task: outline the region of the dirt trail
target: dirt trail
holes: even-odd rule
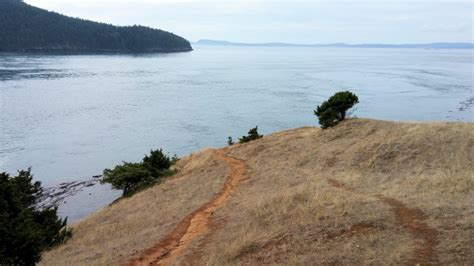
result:
[[[422,222],[425,218],[425,214],[421,210],[414,208],[410,208],[406,206],[401,202],[395,199],[387,197],[381,195],[377,195],[378,198],[391,207],[393,212],[395,213],[400,224],[404,227],[409,230],[413,237],[417,240],[416,243],[415,254],[412,263],[416,265],[424,265],[436,263],[439,263],[436,253],[434,249],[438,244],[437,238],[438,234],[437,230],[430,227],[426,223]]]
[[[420,210],[416,208],[412,208],[408,207],[398,200],[380,195],[374,196],[391,207],[393,213],[395,214],[400,225],[409,230],[415,241],[416,246],[414,251],[414,255],[410,262],[411,264],[420,265],[439,264],[438,258],[435,249],[439,242],[437,241],[438,234],[437,230],[430,227],[422,220],[426,220],[426,215]],[[354,189],[339,181],[332,179],[327,179],[328,183],[334,187],[343,189],[350,192],[357,193]]]
[[[206,234],[209,230],[208,222],[212,213],[222,205],[229,197],[240,180],[244,178],[246,167],[244,161],[231,157],[225,155],[225,149],[221,149],[214,152],[217,156],[228,164],[230,168],[230,173],[228,178],[223,187],[215,197],[197,210],[190,214],[180,221],[175,229],[163,240],[151,248],[146,250],[138,257],[132,259],[127,265],[167,265],[172,264],[175,260],[188,246],[192,240],[199,236]]]

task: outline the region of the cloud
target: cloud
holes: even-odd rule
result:
[[[468,1],[456,2],[449,0],[434,1],[422,0],[388,0],[382,1],[352,0],[312,1],[290,0],[125,0],[25,0],[26,2],[36,6],[68,15],[118,25],[131,25],[138,24],[162,29],[173,32],[191,40],[196,40],[204,38],[251,42],[274,42],[324,43],[333,42],[364,43],[372,42],[393,43],[434,42],[442,41],[457,42],[471,41],[473,35],[471,22],[473,18],[472,12],[474,3]]]
[[[421,31],[426,32],[450,33],[468,32],[472,31],[472,25],[469,23],[463,22],[459,22],[461,23],[453,24],[444,24],[440,23],[436,24],[425,24],[421,27]]]

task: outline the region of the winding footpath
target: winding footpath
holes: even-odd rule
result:
[[[216,156],[230,166],[230,174],[224,185],[216,196],[208,202],[192,213],[188,215],[178,223],[177,227],[160,242],[145,251],[137,257],[128,262],[127,265],[169,265],[173,263],[179,255],[181,255],[193,240],[200,236],[207,234],[209,231],[209,223],[210,217],[214,211],[224,204],[226,200],[230,197],[236,186],[244,177],[246,169],[244,161],[225,155],[225,149],[220,149],[215,152]]]
[[[209,223],[212,213],[222,206],[231,195],[238,183],[243,180],[246,170],[245,161],[231,157],[225,154],[226,148],[215,151],[216,156],[225,162],[229,167],[229,176],[224,185],[215,197],[195,211],[188,215],[177,224],[176,228],[172,231],[161,241],[154,246],[146,250],[126,263],[126,265],[170,265],[185,251],[193,240],[200,236],[203,236],[209,233]],[[375,197],[390,207],[397,219],[399,224],[410,232],[415,241],[415,248],[413,257],[410,262],[416,265],[423,265],[439,263],[435,250],[435,248],[438,244],[438,232],[425,223],[426,216],[422,211],[416,208],[410,208],[398,200],[377,194]],[[360,194],[352,188],[341,182],[333,179],[327,179],[328,183],[334,187],[346,190],[348,192]],[[366,231],[372,228],[370,225],[358,225],[358,227],[342,233],[347,234],[354,234],[360,231]]]
[[[430,227],[427,223],[423,222],[426,218],[426,216],[420,209],[408,207],[398,200],[378,194],[374,196],[385,204],[391,207],[391,210],[395,215],[400,225],[409,231],[412,236],[415,240],[415,248],[413,257],[410,262],[410,264],[419,265],[440,264],[434,248],[438,245],[438,231]],[[334,187],[343,189],[349,192],[360,194],[355,191],[354,189],[347,186],[343,183],[333,179],[327,179],[328,183]]]

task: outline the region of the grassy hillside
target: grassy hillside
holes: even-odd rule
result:
[[[352,119],[326,130],[310,127],[300,128],[272,134],[256,141],[217,150],[207,149],[185,158],[178,163],[179,174],[165,182],[102,210],[76,224],[74,236],[67,244],[44,254],[43,265],[97,265],[122,263],[140,265],[158,262],[164,264],[206,264],[215,265],[238,264],[377,264],[468,264],[473,262],[474,211],[472,204],[474,193],[474,125],[459,123],[401,123],[359,119]]]
[[[49,12],[45,10],[31,6],[19,0],[0,0],[0,52],[127,52],[179,52],[192,50],[190,43],[183,38],[172,33],[164,31],[141,26],[135,26],[119,27],[107,24],[94,22],[77,18],[68,17],[54,12]]]

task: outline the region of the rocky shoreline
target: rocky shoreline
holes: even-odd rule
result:
[[[37,203],[36,206],[41,209],[45,208],[58,207],[63,203],[65,203],[66,198],[73,196],[80,192],[84,190],[84,188],[91,187],[100,184],[101,175],[96,175],[89,179],[85,180],[80,180],[69,182],[62,183],[57,186],[44,188],[42,196]]]
[[[474,97],[470,97],[472,98],[469,98],[459,103],[461,105],[458,108],[459,111],[467,111],[471,109],[474,104]]]

